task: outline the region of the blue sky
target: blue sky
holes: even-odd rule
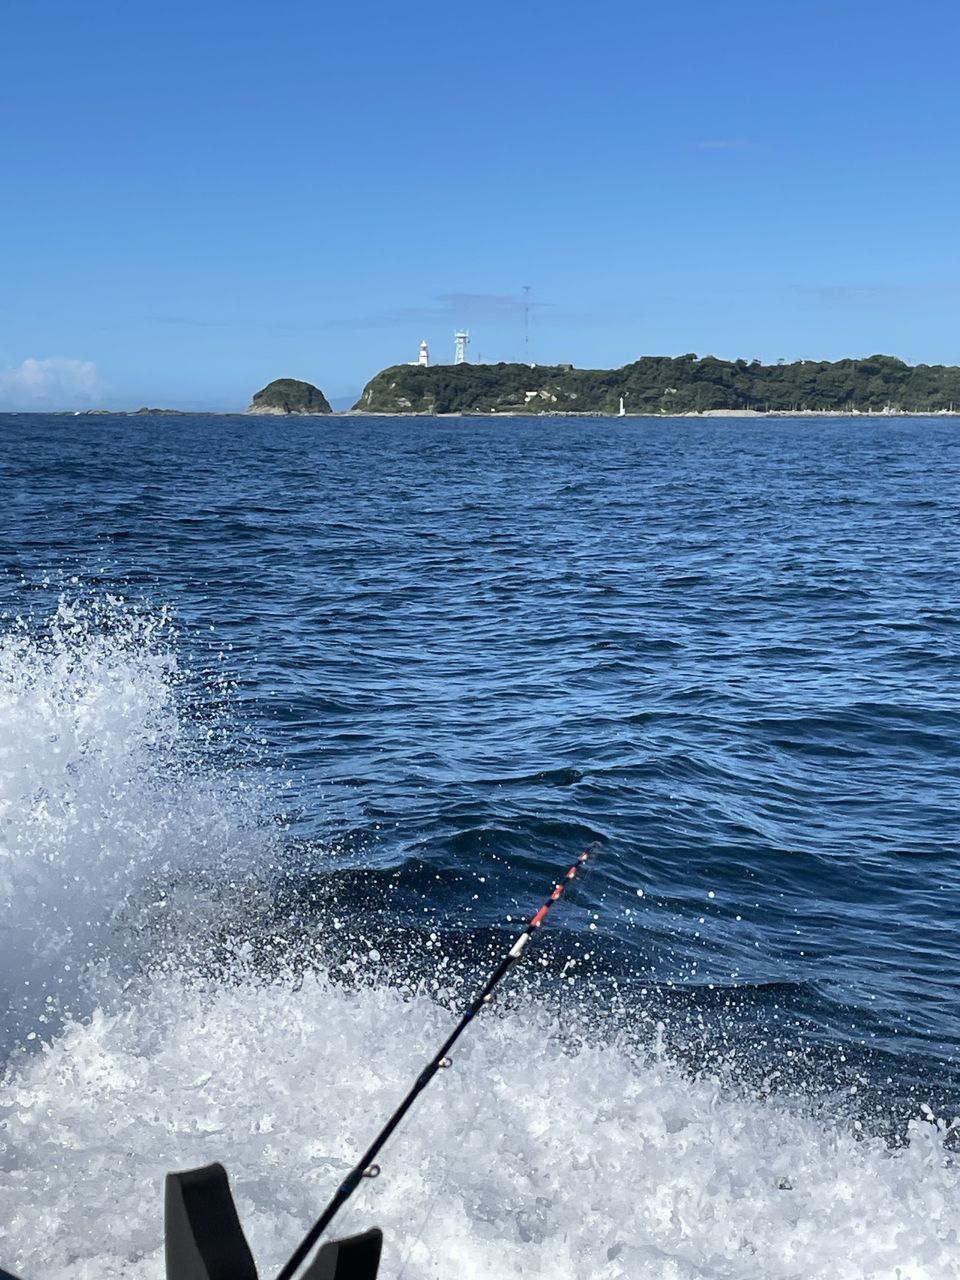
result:
[[[522,287],[531,287],[530,359],[589,367],[620,365],[643,354],[691,352],[768,360],[891,353],[912,361],[960,363],[960,209],[958,48],[960,8],[944,0],[811,3],[606,0],[570,8],[537,0],[396,3],[287,0],[4,0],[0,228],[0,408],[170,405],[238,409],[273,376],[305,377],[336,399],[356,393],[380,367],[413,358],[425,337],[436,360],[452,360],[454,328],[469,327],[473,359],[523,358]]]

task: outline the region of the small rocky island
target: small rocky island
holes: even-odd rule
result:
[[[281,378],[273,381],[254,394],[251,404],[245,412],[254,415],[315,415],[330,414],[333,410],[321,390],[308,382],[286,378]]]

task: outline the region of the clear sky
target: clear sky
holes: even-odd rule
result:
[[[768,361],[889,353],[911,361],[960,363],[960,76],[960,7],[952,0],[814,0],[601,0],[569,7],[555,0],[443,0],[0,0],[5,59],[0,84],[0,247],[0,408],[166,405],[240,409],[272,377],[307,378],[336,400],[356,393],[380,367],[414,358],[424,337],[435,360],[452,361],[454,328],[469,328],[472,359],[523,359],[522,286],[530,286],[530,359],[589,367],[620,365],[643,354],[703,353]]]

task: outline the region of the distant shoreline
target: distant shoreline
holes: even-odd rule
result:
[[[432,413],[422,411],[402,412],[350,410],[338,411],[326,416],[377,418],[475,418],[479,419],[520,418],[525,420],[574,419],[601,419],[605,421],[618,421],[626,419],[641,419],[651,421],[671,421],[681,419],[726,419],[864,418],[889,420],[895,418],[960,418],[960,409],[923,411],[857,410],[776,410],[764,411],[752,410],[718,409],[671,414],[663,413],[605,413],[594,411],[568,411],[525,413],[521,411],[466,411]]]
[[[116,417],[131,418],[223,418],[316,419],[321,420],[355,418],[414,419],[431,418],[444,419],[467,418],[482,420],[519,418],[524,420],[575,419],[613,421],[632,420],[659,421],[713,419],[873,419],[960,418],[960,409],[921,411],[881,410],[780,410],[718,409],[677,413],[606,413],[595,411],[570,411],[525,413],[521,411],[485,411],[469,410],[452,412],[335,410],[321,414],[291,413],[287,414],[269,413],[258,414],[243,410],[184,410],[158,409],[154,411],[131,410],[0,410],[0,417],[58,417],[83,419]]]
[[[745,416],[882,415],[956,412],[960,407],[960,366],[909,365],[895,357],[878,355],[860,359],[763,364],[758,360],[725,360],[689,353],[682,356],[643,356],[617,369],[582,369],[570,364],[545,365],[517,363],[389,366],[370,380],[353,409],[386,413],[452,413],[631,416]]]

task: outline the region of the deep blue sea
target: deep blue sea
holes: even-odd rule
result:
[[[83,417],[0,415],[0,1042],[7,1060],[0,1115],[0,1263],[27,1276],[160,1274],[159,1175],[216,1158],[230,1167],[258,1257],[279,1264],[449,1028],[455,1015],[581,849],[599,839],[603,854],[560,906],[495,1007],[472,1027],[452,1070],[430,1087],[347,1226],[386,1225],[386,1276],[763,1277],[960,1276],[960,1220],[952,1118],[960,1107],[960,429],[949,419],[648,420],[412,418]],[[118,1221],[107,1254],[88,1228],[107,1181]]]

